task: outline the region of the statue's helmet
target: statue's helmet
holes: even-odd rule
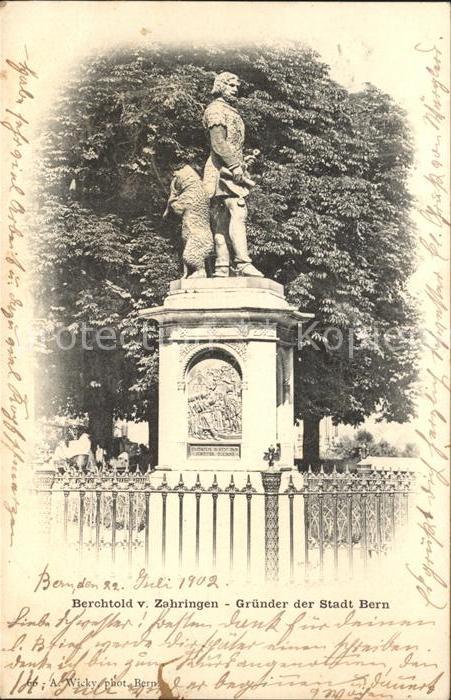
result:
[[[239,80],[238,76],[230,72],[225,71],[217,75],[214,81],[213,87],[211,92],[213,96],[218,96],[223,94],[224,87],[232,80],[235,81]]]

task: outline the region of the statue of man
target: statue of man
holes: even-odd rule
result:
[[[234,104],[237,98],[240,82],[237,76],[226,71],[217,76],[211,92],[215,99],[207,106],[203,116],[203,124],[209,135],[211,152],[204,169],[204,186],[210,198],[211,210],[211,222],[214,235],[216,257],[214,277],[228,277],[231,270],[235,275],[259,277],[263,276],[252,264],[247,247],[246,228],[247,208],[245,199],[254,183],[249,177],[243,153],[245,130],[244,123]]]

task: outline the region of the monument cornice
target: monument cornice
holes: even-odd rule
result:
[[[161,306],[143,310],[138,313],[141,317],[157,321],[165,325],[173,323],[179,324],[182,320],[183,324],[208,323],[209,319],[215,320],[215,326],[229,322],[244,320],[250,322],[272,322],[279,325],[293,326],[300,322],[314,318],[313,314],[301,312],[293,308],[282,308],[278,309],[270,308],[241,307],[240,309],[228,309],[212,307],[208,309],[186,308],[177,309]]]

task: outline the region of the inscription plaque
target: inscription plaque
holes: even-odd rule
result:
[[[188,444],[188,457],[213,457],[239,459],[240,457],[240,445],[203,444]]]

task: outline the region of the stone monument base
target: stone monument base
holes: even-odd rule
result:
[[[310,317],[288,304],[281,285],[268,278],[231,278],[182,279],[172,282],[163,306],[141,312],[143,317],[156,320],[160,323],[159,430],[159,467],[173,470],[258,471],[266,467],[264,455],[270,445],[280,445],[279,467],[291,468],[293,464],[293,348],[296,343],[298,323]]]

